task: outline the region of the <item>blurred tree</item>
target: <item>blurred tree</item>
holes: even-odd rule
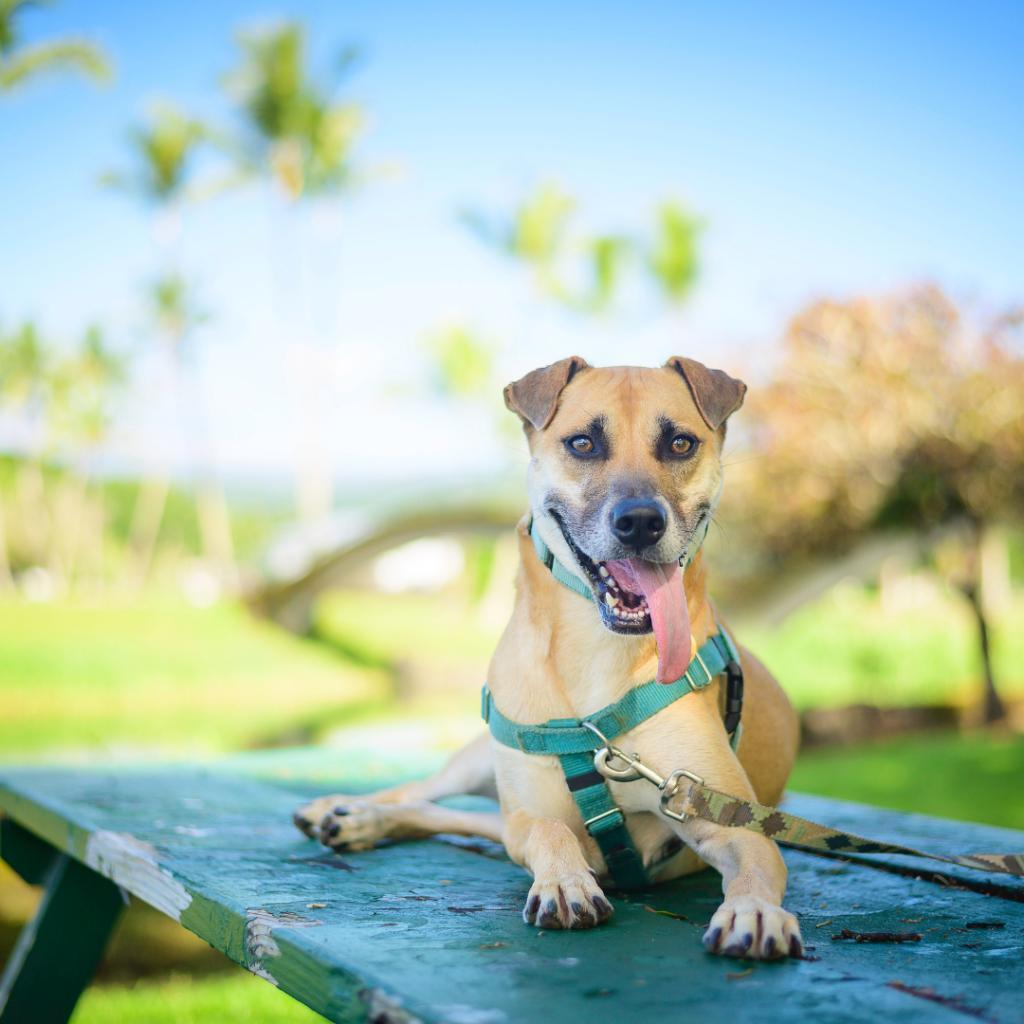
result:
[[[648,246],[647,265],[666,302],[678,306],[689,297],[698,275],[698,242],[702,224],[677,202],[665,202],[655,210],[655,226],[653,239]]]
[[[22,561],[37,563],[43,560],[49,533],[49,519],[45,499],[45,485],[42,462],[46,440],[46,416],[50,391],[51,356],[49,348],[34,323],[27,322],[0,339],[0,405],[22,424],[25,440],[25,449],[16,466],[12,506],[23,510],[24,514],[3,516],[2,553],[0,557],[0,580],[8,585],[11,579],[12,545],[18,548]]]
[[[97,582],[102,574],[105,515],[103,482],[95,473],[95,461],[103,443],[108,438],[113,416],[112,402],[126,381],[127,365],[125,358],[111,349],[101,329],[93,325],[86,332],[79,347],[67,356],[56,361],[52,373],[52,399],[51,430],[57,445],[70,449],[66,461],[73,469],[64,480],[65,501],[55,503],[55,526],[51,548],[51,569],[56,577],[71,583],[81,571],[86,558]]]
[[[328,78],[323,86],[313,81],[306,66],[306,37],[300,22],[290,21],[267,28],[242,32],[237,39],[241,52],[239,64],[225,79],[226,88],[242,113],[245,132],[234,152],[242,170],[253,176],[268,176],[289,200],[346,190],[357,182],[352,150],[363,129],[363,111],[357,103],[338,101],[333,95],[355,63],[358,55],[350,46],[339,51]]]
[[[701,225],[677,202],[664,202],[655,211],[653,232],[650,237],[622,232],[582,235],[573,232],[573,218],[579,207],[574,198],[555,183],[542,183],[527,194],[508,216],[497,216],[474,209],[463,210],[459,218],[481,242],[528,267],[539,291],[565,305],[585,313],[606,313],[623,286],[623,272],[635,257],[640,257],[639,266],[646,271],[659,297],[672,306],[678,306],[688,297],[697,276],[697,244]]]
[[[440,394],[460,398],[478,399],[501,393],[495,382],[495,346],[465,324],[453,322],[427,334],[426,349],[432,365],[433,384]]]
[[[784,339],[781,363],[771,384],[752,390],[745,418],[755,456],[738,465],[729,492],[729,509],[774,562],[801,556],[836,554],[867,533],[896,526],[927,536],[940,529],[958,529],[963,542],[957,568],[948,572],[969,602],[976,619],[985,686],[983,711],[990,722],[1003,714],[992,672],[989,625],[982,593],[982,550],[987,532],[1000,521],[1019,520],[1024,494],[1024,361],[999,334],[970,332],[953,303],[935,288],[923,288],[889,298],[817,303],[794,319]]]
[[[100,183],[131,196],[152,213],[154,236],[161,248],[162,271],[146,286],[145,306],[152,335],[158,340],[190,459],[203,554],[225,582],[234,581],[234,563],[230,521],[222,485],[209,462],[209,445],[206,436],[190,350],[196,328],[208,318],[197,306],[186,279],[177,268],[183,206],[201,191],[196,181],[196,167],[202,148],[214,138],[207,125],[172,103],[164,101],[149,106],[142,121],[128,131],[129,167],[102,175]],[[150,468],[141,484],[131,526],[131,547],[135,557],[135,579],[140,585],[150,573],[171,486],[167,466]]]
[[[211,137],[210,131],[203,122],[193,117],[174,104],[160,100],[149,107],[142,121],[129,129],[127,139],[130,164],[127,169],[110,171],[101,176],[101,185],[124,192],[154,213],[154,238],[166,248],[165,259],[172,259],[181,231],[181,209],[194,187],[194,167],[199,150]]]
[[[568,229],[576,207],[575,199],[556,184],[548,182],[541,184],[525,196],[508,217],[494,216],[475,209],[462,211],[461,220],[482,242],[528,267],[539,290],[561,301],[570,301],[570,292],[560,278],[559,264],[564,258],[568,240]]]
[[[21,44],[19,20],[27,8],[40,5],[38,0],[0,0],[0,92],[13,90],[26,85],[32,80],[47,74],[76,73],[95,81],[106,82],[111,78],[111,66],[108,58],[100,48],[86,40],[74,38],[53,40],[32,44]]]
[[[271,184],[271,194],[283,199],[289,226],[273,243],[279,303],[280,332],[286,343],[286,358],[298,391],[298,448],[295,473],[298,511],[301,519],[314,522],[329,514],[333,498],[330,466],[324,450],[320,408],[325,382],[321,354],[313,350],[314,329],[309,322],[316,298],[308,293],[309,274],[302,273],[313,247],[305,235],[300,209],[310,201],[335,199],[353,190],[369,177],[355,165],[355,147],[365,128],[362,105],[339,97],[338,92],[358,58],[352,46],[340,49],[323,79],[315,80],[307,65],[306,32],[301,22],[287,21],[238,35],[239,61],[224,79],[225,87],[240,115],[242,134],[229,148],[241,178],[261,178]],[[287,278],[299,268],[297,309],[289,309]],[[321,334],[333,335],[333,324]]]
[[[210,461],[211,448],[198,383],[194,378],[191,347],[197,329],[209,320],[209,315],[197,300],[194,288],[178,273],[171,271],[150,281],[146,291],[147,318],[167,357],[178,421],[185,443],[195,501],[203,555],[225,583],[235,583],[234,548],[229,513],[223,487]],[[140,580],[147,574],[151,565],[168,496],[169,482],[166,472],[150,493],[142,493],[133,519],[131,536]]]

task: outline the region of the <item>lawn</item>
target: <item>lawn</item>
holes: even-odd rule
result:
[[[800,708],[866,703],[889,706],[944,703],[962,704],[977,698],[981,670],[975,627],[965,601],[952,595],[920,607],[884,609],[872,592],[860,587],[836,587],[828,596],[799,610],[774,629],[740,622],[736,626],[743,643],[758,654],[779,678],[793,702]],[[1003,693],[1024,696],[1024,599],[1019,594],[993,622],[993,655],[997,677]]]
[[[141,981],[131,986],[115,987],[92,987],[85,992],[71,1019],[72,1024],[220,1024],[250,1022],[265,1024],[323,1024],[322,1017],[261,979],[240,970],[195,982],[186,977],[175,976],[159,981]]]
[[[300,742],[348,709],[386,693],[386,681],[379,672],[348,664],[318,645],[299,640],[228,603],[201,610],[178,601],[150,598],[134,604],[53,603],[49,604],[3,603],[0,607],[0,757],[6,760],[89,754],[136,756],[200,754],[263,745]]]
[[[790,789],[897,809],[1015,828],[1024,829],[1024,787],[1019,784],[1024,775],[1024,736],[990,736],[983,733],[967,734],[941,733],[909,736],[848,748],[812,750],[801,755],[790,781]]]

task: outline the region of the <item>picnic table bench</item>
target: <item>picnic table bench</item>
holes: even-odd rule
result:
[[[700,947],[701,930],[720,900],[720,878],[710,871],[625,897],[613,897],[616,913],[608,926],[585,932],[541,932],[523,924],[519,915],[528,886],[528,877],[489,842],[452,838],[399,844],[361,853],[335,855],[297,833],[289,819],[299,797],[358,788],[359,779],[330,777],[338,752],[250,755],[210,765],[99,769],[0,769],[0,854],[28,881],[45,887],[36,917],[26,926],[0,980],[0,1022],[66,1021],[96,966],[127,894],[150,904],[240,964],[335,1022],[515,1024],[554,1016],[561,1022],[727,1019],[851,1022],[898,1016],[902,1023],[964,1020],[1024,1021],[1024,885],[954,868],[940,871],[893,855],[880,871],[852,860],[785,851],[791,878],[787,906],[800,916],[809,955],[802,962],[754,963],[710,957]],[[786,804],[797,813],[857,832],[940,851],[1024,849],[1024,833],[894,812],[794,794]],[[920,937],[896,943],[841,938],[872,933],[907,933]]]

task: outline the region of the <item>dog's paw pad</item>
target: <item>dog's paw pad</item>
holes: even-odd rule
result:
[[[556,879],[536,879],[531,887],[523,912],[524,922],[543,929],[584,929],[593,927],[608,919],[613,912],[612,905],[605,897],[591,873],[582,872]]]

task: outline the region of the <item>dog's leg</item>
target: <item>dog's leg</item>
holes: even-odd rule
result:
[[[478,836],[498,842],[502,842],[502,820],[500,814],[460,811],[426,801],[403,803],[356,803],[350,806],[339,805],[325,818],[320,830],[320,842],[336,851],[369,849],[384,839],[397,840],[420,839],[443,833],[465,836]]]
[[[546,929],[576,929],[591,928],[607,919],[614,909],[605,897],[588,864],[578,839],[566,824],[556,819],[530,817],[525,811],[517,810],[509,815],[505,824],[504,839],[506,848],[511,858],[528,869],[535,876],[523,912],[525,922]]]
[[[496,796],[489,734],[485,733],[452,756],[439,771],[432,776],[375,792],[357,795],[335,794],[319,798],[300,807],[293,816],[294,824],[310,838],[318,838],[322,828],[327,829],[337,823],[335,809],[339,807],[347,809],[367,803],[376,804],[416,803],[435,800],[454,795],[471,794]]]
[[[702,859],[722,874],[724,901],[713,916],[703,939],[706,948],[712,953],[756,959],[771,959],[802,955],[803,949],[799,926],[796,918],[781,907],[786,885],[787,871],[776,844],[765,837],[737,828],[716,825],[702,820],[693,820],[680,825],[680,834]]]

